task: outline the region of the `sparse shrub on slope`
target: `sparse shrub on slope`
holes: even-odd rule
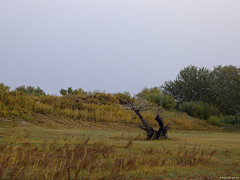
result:
[[[83,109],[83,105],[79,97],[75,95],[70,95],[60,96],[62,97],[48,95],[46,96],[41,96],[39,99],[39,100],[41,103],[50,105],[54,107],[54,108],[65,109],[67,108],[75,110],[78,109],[78,110]]]
[[[17,87],[15,90],[19,92],[23,92],[29,95],[32,95],[37,96],[44,95],[45,97],[46,93],[39,87],[36,88],[31,86],[24,87],[26,86],[19,86],[21,87]]]
[[[117,103],[119,102],[117,98],[113,95],[109,93],[101,92],[100,91],[88,92],[88,93],[81,88],[73,90],[72,87],[70,87],[66,90],[67,89],[62,89],[60,90],[60,94],[61,94],[63,98],[70,99],[77,101],[81,100],[81,101],[85,103],[102,104],[108,104]]]
[[[120,102],[118,100],[118,99],[111,94],[109,93],[104,93],[98,92],[96,93],[95,93],[91,95],[90,94],[90,98],[94,98],[95,99],[99,102],[96,103],[101,104],[112,104]]]
[[[131,101],[132,100],[131,95],[130,93],[125,91],[124,93],[119,93],[119,92],[115,94],[112,95],[116,98],[117,98],[120,104],[124,105]]]
[[[88,93],[81,88],[73,90],[72,87],[67,88],[69,89],[61,89],[60,92],[61,95],[75,95],[82,94],[86,94]]]

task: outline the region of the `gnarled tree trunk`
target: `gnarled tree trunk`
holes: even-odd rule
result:
[[[154,131],[154,130],[147,122],[141,115],[139,111],[140,110],[135,110],[135,112],[141,120],[143,125],[143,126],[139,128],[141,128],[147,132],[147,140],[150,140],[153,136],[155,132]]]
[[[162,135],[165,138],[167,138],[167,132],[169,125],[165,126],[164,125],[163,121],[162,123],[162,119],[159,115],[157,110],[157,115],[155,119],[158,123],[160,128],[158,130],[154,131],[154,130],[142,116],[140,113],[140,111],[144,111],[152,107],[147,104],[142,103],[139,105],[138,103],[137,107],[134,107],[133,102],[134,104],[134,97],[133,100],[130,102],[128,104],[132,110],[136,113],[141,120],[142,121],[142,125],[139,126],[139,127],[147,132],[147,140],[149,140],[154,139],[152,140],[159,139]]]

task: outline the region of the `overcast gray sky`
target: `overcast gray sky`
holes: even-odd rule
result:
[[[104,90],[110,93],[128,91],[133,94],[141,91],[143,87],[149,87],[160,86],[166,81],[175,79],[180,70],[189,65],[211,68],[218,65],[240,65],[240,0],[234,0],[125,0],[0,0],[0,82],[9,86],[13,89],[22,85],[39,87],[49,94],[58,94],[61,88],[82,88],[87,91]]]

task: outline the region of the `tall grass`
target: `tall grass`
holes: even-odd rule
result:
[[[21,177],[21,179],[71,179],[94,178],[112,179],[119,178],[129,178],[129,173],[140,171],[146,172],[156,167],[160,168],[205,166],[209,166],[209,162],[211,162],[216,150],[211,150],[197,149],[195,145],[193,148],[186,148],[179,147],[177,151],[172,150],[148,148],[144,150],[138,150],[137,153],[133,151],[119,150],[112,146],[101,143],[96,143],[88,147],[89,138],[81,141],[83,143],[58,145],[57,139],[51,143],[45,141],[39,146],[29,143],[25,143],[21,146],[14,146],[8,143],[0,145],[0,179],[15,179]],[[130,139],[125,148],[129,148]]]

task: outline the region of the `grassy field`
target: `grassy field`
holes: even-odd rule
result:
[[[240,132],[234,132],[187,131],[170,130],[168,134],[169,139],[154,141],[146,141],[144,132],[139,129],[132,127],[110,123],[108,128],[95,128],[89,124],[90,128],[53,128],[41,126],[27,126],[17,125],[10,122],[0,122],[0,178],[7,179],[13,179],[17,177],[23,179],[35,178],[44,179],[146,179],[220,179],[220,177],[240,177]],[[97,126],[101,127],[101,123]]]

